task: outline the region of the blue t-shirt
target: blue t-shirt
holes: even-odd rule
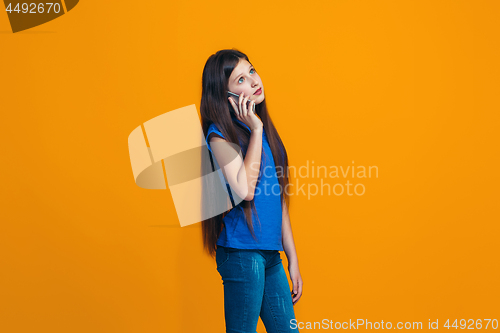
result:
[[[252,210],[253,225],[255,235],[259,242],[255,241],[248,227],[241,203],[237,205],[227,213],[223,220],[224,226],[216,243],[218,245],[235,248],[246,249],[276,250],[283,251],[282,240],[282,209],[280,193],[280,185],[277,177],[275,164],[265,131],[263,131],[262,142],[262,147],[264,154],[261,154],[261,164],[260,179],[257,183],[254,194],[254,202],[260,223],[260,227],[255,214]],[[216,125],[212,123],[209,127],[206,138],[208,149],[212,152],[208,139],[211,133],[213,132],[224,138],[221,132],[217,129]],[[251,130],[246,124],[232,116],[233,121],[237,121],[249,130]]]

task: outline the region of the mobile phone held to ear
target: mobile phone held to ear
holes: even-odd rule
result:
[[[235,99],[234,99],[237,105],[238,105],[239,99],[239,95],[236,94],[229,91],[227,92],[228,97],[235,97]],[[255,104],[253,104],[253,106],[252,110],[254,114],[256,113],[255,110]],[[249,99],[247,102],[247,109],[251,101]],[[230,107],[230,111],[234,113],[234,110],[232,106]]]

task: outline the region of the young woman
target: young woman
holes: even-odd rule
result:
[[[215,258],[217,269],[223,281],[224,289],[224,309],[227,333],[255,333],[260,316],[268,332],[298,332],[291,323],[295,316],[293,307],[302,295],[302,281],[288,212],[289,200],[286,190],[288,182],[288,160],[285,148],[267,110],[263,82],[246,55],[234,49],[221,50],[210,56],[205,65],[202,78],[201,116],[203,129],[209,149],[223,173],[231,201],[234,205],[234,194],[241,199],[231,210],[202,222],[203,248]],[[288,268],[293,287],[291,292],[279,252],[284,250],[288,260]],[[234,151],[233,157],[227,157],[228,147],[239,147],[241,151]],[[228,91],[240,96],[228,98]]]

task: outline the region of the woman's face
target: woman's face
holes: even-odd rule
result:
[[[245,97],[250,95],[249,100],[255,100],[255,104],[260,104],[265,98],[263,85],[260,76],[256,72],[253,66],[249,62],[244,59],[240,59],[239,63],[234,69],[229,79],[228,86],[229,91],[239,95],[243,92]],[[256,94],[254,93],[260,90],[260,94]]]

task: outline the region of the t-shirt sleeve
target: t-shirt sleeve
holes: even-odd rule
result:
[[[211,153],[213,153],[210,146],[210,141],[212,137],[219,137],[223,139],[225,139],[225,137],[223,135],[217,128],[214,124],[211,124],[208,130],[207,136],[206,138],[207,146]]]

